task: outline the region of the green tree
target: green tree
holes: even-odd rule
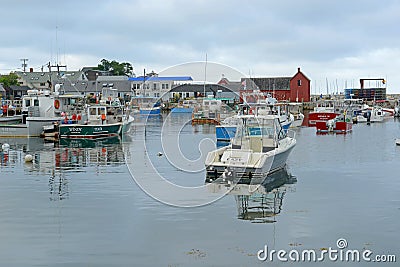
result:
[[[0,83],[2,83],[4,87],[8,87],[7,88],[13,85],[18,85],[18,77],[15,73],[11,72],[10,74],[6,75],[2,75],[0,78]]]
[[[119,62],[114,60],[110,61],[105,59],[102,59],[100,65],[99,63],[96,69],[99,70],[104,71],[108,71],[112,73],[114,75],[120,76],[121,75],[126,75],[131,76],[133,73],[133,66],[129,63],[126,62],[120,63]]]

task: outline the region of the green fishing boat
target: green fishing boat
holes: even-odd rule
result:
[[[107,138],[120,135],[122,132],[122,127],[124,123],[124,116],[118,107],[109,106],[105,105],[94,105],[88,107],[88,121],[83,124],[59,124],[59,139],[68,138],[94,139],[103,138]]]

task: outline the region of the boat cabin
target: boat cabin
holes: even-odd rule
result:
[[[123,111],[121,108],[117,107],[102,105],[95,105],[93,106],[89,106],[88,109],[88,120],[90,124],[106,124],[117,123],[122,122],[123,118]]]
[[[259,152],[264,153],[275,149],[278,145],[278,141],[286,137],[286,132],[282,128],[277,118],[273,119],[269,119],[251,116],[241,116],[241,121],[236,132],[236,134],[232,141],[232,149],[249,150],[255,152]]]
[[[23,96],[22,101],[22,114],[29,117],[49,117],[53,116],[54,112],[53,103],[53,99],[50,95],[50,91],[46,90],[45,91],[33,90],[28,90],[27,95]]]

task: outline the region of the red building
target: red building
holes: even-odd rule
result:
[[[301,71],[299,67],[297,73],[292,77],[284,77],[262,78],[243,78],[241,82],[242,82],[241,94],[245,92],[251,92],[252,90],[259,89],[261,92],[270,94],[278,100],[280,101],[285,100],[292,102],[310,102],[310,79],[305,75]]]

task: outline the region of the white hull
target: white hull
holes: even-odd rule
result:
[[[14,124],[22,121],[22,115],[16,115],[14,116],[10,116],[0,117],[0,124]]]
[[[268,175],[285,167],[288,156],[296,144],[296,139],[288,137],[279,142],[279,147],[267,152],[254,152],[250,150],[232,149],[232,145],[218,149],[208,154],[205,164],[207,168],[207,177],[214,175],[214,179],[221,178],[229,178],[230,175],[236,179],[248,179],[251,181],[256,179],[260,182]]]
[[[60,118],[31,117],[26,117],[26,124],[6,125],[0,125],[0,137],[39,137],[43,130],[43,126],[52,124],[53,122],[60,121]]]

